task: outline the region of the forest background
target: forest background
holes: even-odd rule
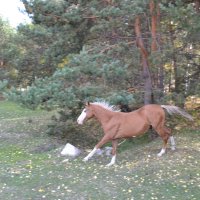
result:
[[[32,20],[32,24],[21,24],[15,30],[4,20],[0,19],[1,48],[0,53],[0,89],[3,97],[20,103],[32,109],[41,108],[49,110],[58,109],[60,114],[54,117],[55,124],[51,125],[50,132],[63,132],[63,123],[75,119],[82,108],[84,101],[94,101],[103,99],[121,107],[133,109],[145,104],[153,103],[164,104],[175,104],[184,108],[187,98],[198,98],[200,93],[200,0],[100,0],[78,0],[74,1],[60,0],[22,0],[26,12]]]

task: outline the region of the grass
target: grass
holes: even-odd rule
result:
[[[75,159],[60,156],[60,152],[63,146],[58,143],[53,139],[45,135],[46,124],[49,122],[50,114],[41,110],[33,111],[27,110],[9,102],[0,102],[0,137],[1,141],[0,146],[0,199],[13,200],[39,200],[43,199],[52,200],[94,200],[109,199],[126,200],[130,199],[139,200],[154,200],[158,199],[169,200],[198,200],[200,196],[200,134],[199,127],[192,127],[186,130],[180,128],[174,132],[177,143],[177,149],[175,152],[168,149],[167,154],[160,158],[156,156],[160,149],[162,142],[159,137],[150,143],[146,136],[136,139],[128,140],[119,146],[119,153],[117,159],[117,165],[109,168],[104,166],[110,161],[110,157],[103,156],[98,156],[86,163],[82,162],[82,159],[86,154],[85,150],[80,156]]]

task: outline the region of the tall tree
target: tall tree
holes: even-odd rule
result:
[[[183,106],[186,97],[190,94],[196,94],[198,89],[198,81],[197,74],[199,75],[200,71],[199,70],[199,37],[197,36],[200,32],[199,22],[200,18],[197,7],[196,2],[198,1],[176,1],[176,3],[170,1],[162,7],[164,13],[168,13],[164,18],[165,22],[166,20],[167,27],[165,27],[166,33],[169,32],[167,39],[169,44],[171,44],[168,53],[168,60],[171,66],[171,77],[170,90],[173,94],[173,100],[179,105]]]
[[[198,41],[195,30],[198,30],[198,26],[194,27],[188,26],[191,22],[196,24],[199,17],[196,13],[196,9],[191,2],[146,0],[142,1],[138,0],[114,1],[52,1],[54,0],[46,1],[39,0],[27,1],[23,0],[27,10],[33,19],[34,26],[40,26],[44,30],[44,41],[49,35],[49,40],[47,39],[45,51],[43,51],[44,58],[44,66],[54,65],[55,73],[61,73],[60,69],[56,70],[57,67],[62,67],[65,72],[71,74],[71,70],[75,70],[81,77],[72,81],[68,79],[68,75],[64,74],[61,80],[65,80],[62,89],[73,91],[72,87],[76,87],[76,98],[83,99],[88,96],[100,96],[92,88],[97,87],[105,92],[100,94],[101,97],[112,97],[120,101],[125,98],[128,94],[132,96],[131,101],[141,103],[151,103],[153,95],[155,100],[159,102],[164,101],[163,93],[169,91],[165,89],[169,83],[170,92],[177,92],[179,87],[179,91],[183,91],[181,87],[188,92],[192,84],[191,74],[198,74],[198,64],[196,58],[192,59],[196,66],[194,71],[191,64],[181,68],[181,64],[180,60],[184,57],[184,63],[187,59],[189,48],[185,41],[186,36],[185,33],[188,33],[187,37],[191,42],[192,46],[192,50],[198,49],[198,45],[194,41]],[[177,68],[177,75],[173,64],[172,60],[176,60]],[[173,28],[172,37],[170,37],[170,24]],[[53,74],[52,84],[58,81]],[[183,77],[187,77],[186,83]],[[181,76],[180,82],[177,78]],[[51,84],[47,81],[49,88]]]
[[[2,80],[6,79],[8,80],[10,84],[15,84],[17,79],[18,73],[16,66],[16,65],[13,61],[18,58],[19,54],[19,49],[18,44],[15,39],[16,39],[17,35],[15,29],[10,26],[8,22],[4,20],[0,17],[0,39],[1,37],[0,44],[0,79]]]
[[[137,44],[140,49],[142,60],[142,67],[143,71],[142,72],[144,80],[144,104],[148,104],[152,103],[153,99],[152,83],[150,69],[149,70],[148,54],[147,50],[146,50],[142,36],[141,29],[141,23],[140,16],[137,16],[135,20],[135,29],[137,40]]]

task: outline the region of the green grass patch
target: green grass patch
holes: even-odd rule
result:
[[[35,110],[35,111],[25,108],[24,108],[17,104],[12,102],[6,101],[1,101],[0,104],[0,120],[3,119],[9,119],[22,118],[29,117],[38,116],[43,113],[46,111],[39,110]]]
[[[199,129],[191,127],[186,129],[179,126],[179,130],[174,130],[175,139],[177,144],[177,151],[172,151],[168,148],[166,153],[163,157],[159,158],[155,155],[159,152],[162,145],[162,140],[158,138],[150,142],[147,134],[141,137],[127,140],[118,147],[117,165],[109,168],[105,167],[112,157],[98,156],[85,163],[82,160],[87,153],[83,149],[83,153],[78,157],[74,159],[60,156],[60,152],[63,146],[59,145],[54,148],[50,146],[56,141],[44,134],[49,117],[51,113],[39,110],[31,111],[9,102],[0,102],[0,137],[1,141],[0,146],[0,199],[15,200],[41,199],[52,200],[60,199],[64,200],[68,199],[72,200],[115,199],[120,200],[124,199],[143,200],[198,200],[200,195],[200,134]],[[83,131],[88,131],[84,126]]]

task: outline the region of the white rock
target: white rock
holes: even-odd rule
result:
[[[111,155],[112,147],[105,147],[105,152],[106,156],[110,156]]]
[[[95,154],[101,156],[99,155],[103,155],[104,151],[105,150],[99,149],[97,149]]]
[[[64,163],[65,163],[69,161],[69,159],[66,159],[61,162]]]
[[[81,150],[74,146],[69,143],[67,143],[62,151],[61,150],[61,155],[66,156],[64,155],[74,156],[72,157],[78,156],[81,152]]]

